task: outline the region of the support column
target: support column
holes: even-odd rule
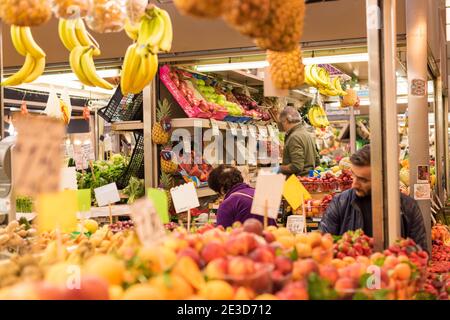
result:
[[[407,68],[409,88],[408,99],[409,127],[410,163],[410,180],[411,194],[413,197],[414,189],[414,184],[417,184],[418,176],[417,169],[419,165],[429,165],[429,146],[428,107],[426,87],[427,79],[427,9],[427,1],[419,0],[407,0],[406,5],[407,54]],[[431,249],[431,237],[430,233],[431,229],[431,204],[430,200],[419,200],[418,203],[423,215],[426,229],[429,249]],[[419,89],[425,85],[424,90]]]
[[[4,137],[5,133],[4,122],[4,87],[0,85],[0,139],[1,141]],[[3,26],[0,22],[0,81],[3,81],[3,76],[4,78],[3,71],[3,39]]]
[[[445,153],[444,155],[445,147],[445,134],[444,130],[445,126],[445,117],[448,114],[444,114],[444,106],[442,88],[442,78],[439,76],[435,83],[436,83],[435,88],[435,146],[436,150],[435,152],[436,162],[435,166],[436,170],[436,186],[437,194],[441,202],[445,201],[444,200],[444,189],[446,188],[445,163]]]
[[[375,0],[366,0],[369,65],[369,78],[371,137],[372,207],[373,231],[375,250],[381,250],[400,236],[399,191],[398,152],[398,135],[395,64],[396,58],[396,0],[379,1]]]

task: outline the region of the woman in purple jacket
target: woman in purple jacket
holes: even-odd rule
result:
[[[219,206],[217,214],[217,225],[221,225],[226,228],[238,221],[242,223],[249,218],[255,218],[263,222],[263,217],[258,215],[250,214],[251,210],[255,189],[244,183],[241,172],[236,168],[231,166],[221,165],[210,172],[208,180],[209,187],[220,195],[224,195],[224,200]],[[276,225],[276,221],[273,219],[269,219],[269,225]]]

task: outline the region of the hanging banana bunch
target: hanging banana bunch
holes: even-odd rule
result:
[[[158,69],[158,59],[157,54],[160,52],[170,52],[173,38],[173,32],[171,18],[167,12],[155,6],[151,6],[141,19],[138,25],[134,25],[129,22],[125,25],[125,30],[128,36],[136,41],[128,47],[125,55],[121,75],[121,89],[123,96],[130,93],[135,94],[140,93],[154,78]]]
[[[111,90],[115,87],[112,84],[100,77],[97,73],[93,57],[101,55],[101,52],[98,44],[85,27],[84,21],[80,18],[76,19],[59,19],[58,31],[60,39],[63,44],[70,53],[69,62],[72,70],[80,81],[87,86],[105,88],[103,89]]]
[[[327,96],[344,96],[348,94],[342,89],[339,75],[332,80],[327,70],[323,68],[316,65],[309,65],[305,67],[305,82],[309,85],[318,88],[321,94]]]
[[[15,49],[20,55],[25,56],[25,61],[21,69],[1,83],[2,86],[16,86],[25,83],[29,83],[35,80],[42,75],[45,69],[46,59],[46,53],[38,46],[33,37],[29,27],[22,27],[11,25],[10,30],[12,42]]]

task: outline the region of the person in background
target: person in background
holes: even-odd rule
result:
[[[350,157],[353,182],[352,188],[335,197],[328,208],[319,226],[319,230],[326,233],[330,233],[334,235],[341,235],[347,231],[361,229],[369,236],[373,236],[372,223],[371,173],[370,158],[370,145],[366,145]],[[429,251],[423,217],[417,202],[413,198],[400,193],[401,237],[412,239],[425,250]]]
[[[217,225],[221,225],[225,228],[231,226],[235,222],[239,222],[244,223],[244,221],[250,218],[255,218],[262,222],[264,220],[262,216],[251,214],[251,210],[255,189],[242,181],[244,181],[241,173],[237,168],[231,166],[221,165],[220,166],[212,170],[209,175],[208,182],[209,187],[220,195],[224,195],[224,200],[219,206],[217,213]],[[276,222],[273,218],[268,220],[269,225],[276,225]]]
[[[273,172],[288,175],[294,174],[297,175],[308,175],[309,171],[320,165],[320,158],[314,139],[307,131],[303,123],[303,121],[298,111],[294,107],[288,106],[280,113],[279,120],[279,128],[286,133],[285,140],[282,165],[274,168]]]

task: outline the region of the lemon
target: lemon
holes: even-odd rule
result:
[[[92,234],[93,234],[97,231],[99,226],[98,225],[97,221],[96,221],[92,219],[88,219],[84,221],[84,228],[89,232]]]

